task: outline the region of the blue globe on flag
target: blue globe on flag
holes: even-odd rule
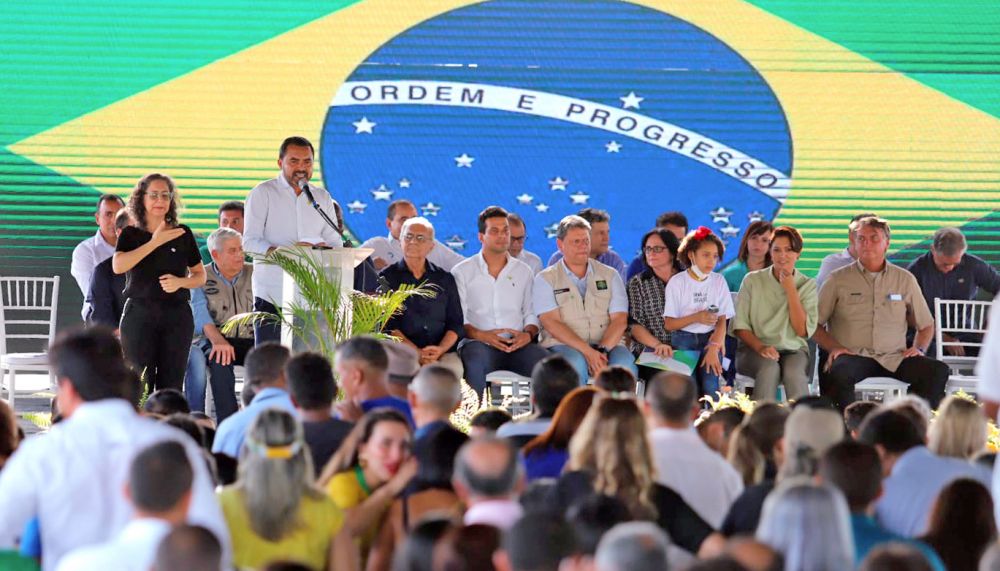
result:
[[[323,129],[320,154],[326,186],[345,208],[349,228],[361,238],[385,234],[386,207],[393,200],[407,198],[434,224],[437,237],[464,256],[477,252],[476,215],[492,203],[522,215],[527,224],[528,248],[546,259],[555,250],[554,229],[561,218],[588,206],[607,210],[611,215],[612,247],[628,261],[639,249],[639,241],[661,212],[677,210],[686,214],[692,227],[708,225],[729,244],[722,264],[733,259],[742,234],[751,220],[773,220],[789,190],[793,155],[789,128],[781,105],[762,77],[744,58],[706,31],[662,12],[622,2],[602,0],[493,0],[454,10],[413,27],[389,41],[359,65],[334,96]]]

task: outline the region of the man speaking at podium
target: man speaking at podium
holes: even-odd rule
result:
[[[295,136],[284,139],[279,151],[278,164],[281,170],[276,178],[259,183],[248,195],[245,206],[245,232],[243,238],[243,249],[249,253],[263,255],[277,248],[296,245],[341,247],[343,243],[340,233],[324,220],[314,203],[330,218],[337,219],[334,201],[326,190],[309,182],[313,173],[314,147],[306,138]],[[282,300],[283,271],[277,266],[266,264],[255,255],[252,282],[254,310],[275,313]],[[263,323],[254,326],[255,345],[270,341],[280,341],[280,323]]]

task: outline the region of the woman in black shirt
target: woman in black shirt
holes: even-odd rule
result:
[[[177,223],[176,186],[170,177],[155,173],[142,177],[133,191],[128,206],[136,225],[125,228],[120,235],[112,263],[114,273],[126,273],[125,294],[127,298],[120,324],[121,337],[126,358],[140,375],[144,372],[148,391],[170,388],[181,389],[193,334],[193,317],[189,302],[189,289],[204,286],[206,275],[191,228]]]

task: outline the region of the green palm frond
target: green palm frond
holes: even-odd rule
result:
[[[375,295],[370,295],[354,291],[342,292],[339,282],[330,279],[324,267],[305,249],[296,247],[276,250],[264,256],[256,256],[266,264],[278,266],[291,277],[299,289],[301,302],[292,303],[286,308],[278,308],[277,313],[253,312],[235,315],[221,327],[223,334],[231,334],[241,325],[279,322],[291,328],[295,337],[315,350],[332,357],[337,344],[353,336],[366,334],[381,337],[390,337],[384,333],[386,323],[401,311],[406,300],[411,296],[433,297],[437,293],[430,287],[404,285],[397,290]]]

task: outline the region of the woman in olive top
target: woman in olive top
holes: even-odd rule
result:
[[[148,392],[166,388],[181,390],[194,329],[189,290],[205,285],[206,275],[193,233],[187,226],[177,223],[177,192],[173,180],[164,175],[155,173],[143,177],[133,190],[128,207],[136,224],[121,231],[112,262],[112,269],[117,274],[126,273],[125,301],[120,324],[121,339],[126,359],[139,375],[144,373]]]
[[[796,229],[788,226],[776,228],[769,248],[773,266],[747,274],[739,293],[732,328],[740,343],[737,353],[737,366],[739,373],[755,378],[754,396],[759,400],[774,400],[779,381],[784,384],[788,399],[794,400],[807,394],[809,359],[807,341],[817,326],[817,287],[815,281],[796,270],[795,266],[803,247],[802,237]]]
[[[377,408],[364,415],[324,469],[319,483],[346,515],[345,524],[359,544],[363,570],[366,566],[367,558],[390,504],[403,490],[416,473],[417,465],[410,452],[412,433],[409,422],[402,413],[395,409]]]
[[[271,408],[261,412],[250,427],[240,455],[239,478],[234,485],[223,488],[219,493],[219,498],[232,539],[235,565],[239,568],[261,568],[275,561],[296,562],[316,571],[357,569],[358,560],[357,549],[344,523],[343,512],[313,482],[313,471],[301,424],[286,411]]]

